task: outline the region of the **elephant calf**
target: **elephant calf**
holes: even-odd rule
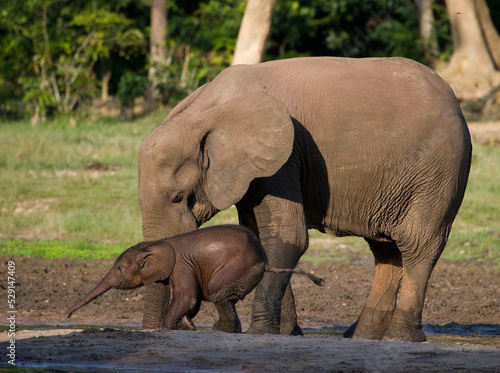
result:
[[[214,302],[220,318],[212,329],[227,332],[241,332],[241,325],[235,309],[235,303],[251,292],[261,279],[265,271],[279,273],[296,273],[309,277],[317,286],[322,286],[325,281],[308,273],[293,269],[278,269],[267,266],[267,259],[258,238],[248,229],[242,226],[227,225],[207,228],[157,241],[140,243],[130,248],[120,255],[113,267],[90,293],[67,312],[68,318],[77,310],[112,288],[131,289],[159,281],[169,285],[170,293],[170,302],[163,327],[170,329],[183,329],[194,330],[195,327],[191,320],[198,312],[202,300]]]

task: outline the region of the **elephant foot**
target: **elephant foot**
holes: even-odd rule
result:
[[[288,311],[283,308],[282,309],[280,327],[280,332],[282,335],[303,336],[303,331],[297,323],[297,319],[295,311],[295,307],[293,307],[293,312],[289,310]]]
[[[250,334],[280,334],[280,330],[279,327],[273,327],[260,323],[252,323],[245,333]]]
[[[386,340],[404,341],[411,342],[425,342],[427,339],[425,335],[421,329],[402,329],[396,330],[396,328],[390,328],[385,335],[383,339]]]
[[[384,334],[379,331],[360,328],[358,322],[357,322],[352,325],[344,332],[343,337],[346,338],[360,339],[375,340],[383,340]]]
[[[178,328],[180,330],[196,330],[196,328],[194,324],[190,318],[186,316],[184,316],[180,321]]]
[[[387,330],[384,336],[383,340],[391,340],[413,342],[425,342],[427,339],[420,326],[413,323],[408,322],[407,318],[403,316],[399,316],[399,317],[395,314],[391,324]]]
[[[233,320],[229,320],[221,321],[220,319],[213,325],[212,329],[213,331],[217,331],[229,333],[241,333],[242,331],[241,323],[240,323],[239,319]]]
[[[260,327],[256,327],[252,324],[246,332],[248,334],[278,334],[285,335],[298,336],[302,336],[304,335],[302,330],[300,326],[296,325],[292,328],[287,328],[279,330],[275,328]]]
[[[346,338],[366,339],[373,340],[382,340],[392,317],[392,310],[381,311],[370,308],[365,308],[362,313],[359,319],[345,331],[343,336]]]
[[[213,325],[212,330],[230,333],[242,333],[241,323],[236,312],[235,305],[235,301],[226,301],[220,302],[213,302],[218,312],[219,318],[217,322]]]
[[[299,336],[303,336],[304,334],[301,328],[301,327],[296,324],[291,330],[288,328],[281,328],[281,334],[284,335]]]
[[[343,337],[346,338],[353,338],[356,327],[358,322],[357,321],[354,323],[344,332]]]

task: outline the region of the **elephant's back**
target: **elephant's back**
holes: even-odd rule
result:
[[[267,260],[259,240],[248,228],[238,225],[222,225],[197,230],[192,232],[170,238],[169,240],[184,264],[188,266],[196,275],[206,300],[210,300],[210,294],[219,288],[218,283],[225,284],[231,283],[255,268],[261,268],[261,273]]]
[[[241,225],[221,225],[198,229],[195,231],[176,236],[169,239],[176,250],[188,252],[189,256],[196,252],[197,259],[215,262],[224,261],[239,256],[243,257],[252,262],[265,261],[265,255],[259,240],[251,230]]]
[[[307,58],[298,59],[293,62],[296,70],[300,69],[301,82],[298,96],[280,93],[292,116],[298,120],[309,132],[322,153],[332,151],[336,154],[355,151],[362,156],[369,157],[407,157],[408,162],[421,160],[421,153],[433,153],[440,157],[449,158],[461,157],[461,153],[467,155],[470,147],[470,135],[458,101],[447,83],[431,69],[417,62],[404,58],[376,58],[352,59],[322,57],[309,62]],[[271,89],[270,95],[276,95]]]
[[[325,139],[330,144],[333,137],[365,133],[371,138],[376,136],[384,138],[388,135],[398,136],[408,133],[419,133],[420,138],[433,131],[438,130],[457,135],[456,141],[466,141],[469,136],[467,127],[457,100],[448,84],[433,70],[417,62],[404,58],[364,58],[360,59],[333,57],[307,57],[267,62],[256,65],[238,65],[227,69],[217,77],[225,81],[228,88],[225,95],[228,99],[235,95],[242,95],[256,91],[261,91],[282,101],[291,115],[307,129],[319,144]]]

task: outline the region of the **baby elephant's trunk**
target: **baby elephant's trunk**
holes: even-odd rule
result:
[[[98,283],[98,285],[80,301],[67,311],[66,315],[69,319],[73,313],[87,304],[113,287],[110,283],[109,278],[109,273]]]
[[[266,264],[265,270],[266,272],[279,273],[292,273],[304,276],[308,278],[316,284],[314,285],[320,286],[324,286],[325,282],[322,278],[319,278],[310,273],[301,270],[295,269],[282,269],[271,267],[267,265]]]

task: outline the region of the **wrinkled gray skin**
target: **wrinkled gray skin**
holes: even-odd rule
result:
[[[272,267],[293,268],[308,246],[308,227],[337,236],[353,235],[366,238],[375,258],[375,274],[373,286],[358,321],[345,333],[346,337],[426,341],[420,325],[428,278],[444,247],[465,191],[471,161],[471,142],[467,126],[456,98],[448,85],[431,69],[405,58],[355,59],[322,57],[293,59],[230,67],[178,104],[159,127],[143,141],[139,163],[139,197],[145,240],[149,241],[195,230],[219,211],[236,204],[240,222],[258,234]],[[250,333],[300,334],[288,274],[265,274],[256,289]],[[167,299],[160,283],[147,288],[143,328],[157,328],[164,323]]]
[[[268,267],[266,257],[258,238],[248,229],[242,226],[227,226],[208,228],[162,240],[151,242],[142,242],[126,250],[117,260],[113,267],[90,293],[67,311],[68,318],[77,310],[112,288],[131,289],[159,281],[168,286],[169,304],[163,326],[168,329],[181,329],[194,330],[195,327],[191,320],[198,312],[202,300],[213,302],[219,314],[219,319],[213,327],[214,330],[228,332],[241,332],[241,324],[235,309],[235,303],[249,294],[261,279],[265,271],[301,274],[307,276],[319,286],[323,285],[323,280],[302,271],[291,269],[276,269]]]

